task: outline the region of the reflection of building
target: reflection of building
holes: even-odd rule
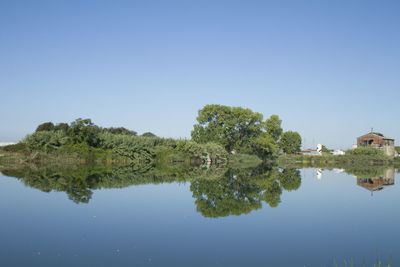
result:
[[[368,178],[363,178],[357,177],[357,185],[358,185],[370,191],[372,196],[374,191],[379,191],[389,186],[394,185],[394,175],[395,173],[394,169],[389,169],[385,171],[384,175],[380,177]]]
[[[320,180],[322,179],[322,169],[318,169],[317,172],[317,179]]]
[[[363,146],[377,148],[382,149],[386,155],[393,156],[395,155],[395,150],[394,139],[387,137],[386,138],[383,134],[374,132],[371,132],[367,134],[357,138],[357,147]]]

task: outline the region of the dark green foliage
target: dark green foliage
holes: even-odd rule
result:
[[[97,126],[92,123],[91,119],[83,119],[79,118],[72,122],[69,128],[69,136],[71,139],[72,143],[76,144],[79,143],[86,143],[90,146],[97,147],[99,144],[99,140],[98,135],[101,131],[101,129]]]
[[[302,140],[300,135],[296,132],[290,131],[288,131],[283,133],[279,142],[279,146],[281,150],[285,153],[292,154],[299,153],[301,150],[301,146]]]
[[[52,122],[46,122],[41,124],[36,128],[36,132],[47,131],[53,131],[55,126],[54,125]]]
[[[55,131],[63,131],[67,133],[69,129],[69,125],[66,123],[58,123],[54,128]]]
[[[395,150],[399,155],[400,153],[400,146],[396,146],[395,149]]]
[[[150,132],[146,132],[141,135],[144,137],[158,137],[156,135]]]

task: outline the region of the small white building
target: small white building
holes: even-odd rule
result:
[[[331,154],[336,155],[345,155],[345,151],[340,149],[338,149],[332,152],[334,153]]]

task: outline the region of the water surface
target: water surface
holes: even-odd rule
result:
[[[64,171],[50,169],[30,170],[2,170],[3,174],[0,178],[0,266],[333,266],[334,259],[343,266],[343,260],[353,259],[359,267],[364,260],[371,267],[375,261],[377,248],[380,259],[387,260],[393,255],[393,267],[399,260],[400,251],[399,210],[400,196],[396,170],[353,171],[351,175],[340,170],[286,169],[263,167],[243,169],[211,168],[134,170],[127,168],[104,169],[90,167]]]

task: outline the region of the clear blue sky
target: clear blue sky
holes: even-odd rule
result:
[[[400,107],[400,1],[394,1],[202,1],[10,1],[0,1],[0,141],[18,141],[44,121],[70,122],[79,117],[90,118],[97,124],[103,126],[123,126],[141,133],[150,131],[165,137],[189,137],[198,110],[206,104],[219,104],[247,107],[262,113],[266,117],[276,113],[282,118],[284,130],[296,130],[303,136],[307,147],[319,143],[335,148],[348,148],[355,142],[356,137],[367,132],[373,127],[400,142]]]

